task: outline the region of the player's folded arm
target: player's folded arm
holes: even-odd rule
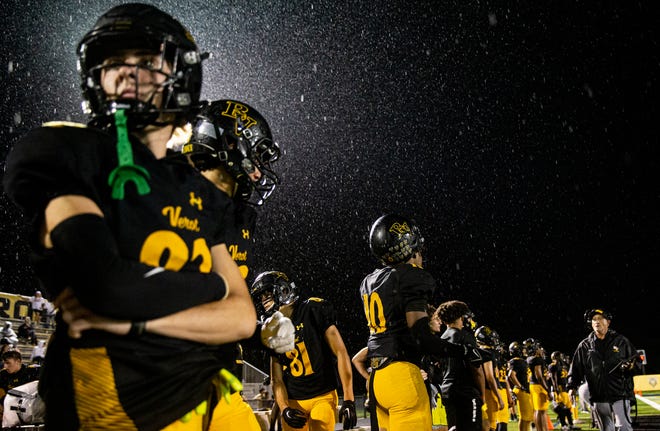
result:
[[[117,244],[109,228],[101,216],[90,214],[81,214],[69,218],[58,224],[50,233],[57,259],[67,272],[72,288],[81,303],[94,312],[101,315],[118,319],[139,320],[147,320],[171,314],[175,312],[224,298],[228,292],[223,278],[216,273],[175,272],[149,266],[120,256]]]

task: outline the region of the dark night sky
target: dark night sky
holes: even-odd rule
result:
[[[278,269],[288,273],[302,287],[333,302],[351,355],[366,343],[367,331],[358,294],[359,281],[378,264],[369,254],[367,236],[370,223],[385,212],[396,211],[416,218],[427,241],[426,268],[440,281],[436,300],[461,299],[470,304],[478,322],[495,328],[506,343],[534,336],[549,350],[571,352],[588,331],[581,319],[586,308],[606,307],[616,315],[612,325],[646,351],[650,362],[647,371],[660,372],[660,341],[656,319],[659,245],[658,210],[658,106],[660,67],[660,16],[650,2],[540,2],[436,1],[201,1],[158,3],[190,28],[202,50],[213,53],[205,66],[204,99],[235,98],[248,102],[265,116],[285,153],[278,166],[284,182],[262,209],[258,234],[259,270]],[[83,120],[74,51],[78,39],[113,2],[6,0],[1,4],[2,60],[0,99],[0,161],[16,138],[41,122],[57,119]],[[21,216],[2,195],[1,202],[0,289],[31,294],[35,286],[27,262]]]

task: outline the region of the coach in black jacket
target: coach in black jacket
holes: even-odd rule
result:
[[[631,401],[635,399],[634,392],[633,375],[641,373],[641,364],[636,350],[632,343],[624,336],[608,328],[612,319],[611,314],[600,309],[590,309],[585,314],[585,320],[591,324],[593,332],[580,342],[573,356],[569,372],[568,381],[569,394],[573,397],[576,390],[585,379],[590,393],[590,401],[596,422],[601,431],[615,431],[615,419],[620,431],[632,431],[632,422],[630,416]]]

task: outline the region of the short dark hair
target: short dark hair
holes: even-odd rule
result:
[[[465,315],[470,313],[469,308],[466,303],[461,301],[455,300],[450,300],[439,305],[438,310],[437,308],[436,312],[443,323],[448,324],[455,321]]]
[[[10,350],[8,351],[3,353],[1,357],[1,358],[3,362],[9,359],[13,359],[22,361],[22,356],[20,352],[16,350]]]

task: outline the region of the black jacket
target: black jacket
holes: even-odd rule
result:
[[[632,376],[641,372],[641,365],[635,348],[627,338],[610,329],[603,340],[598,340],[594,332],[580,342],[574,354],[569,371],[567,388],[576,389],[585,379],[588,384],[590,395],[590,402],[612,402],[623,399],[634,399],[634,385]],[[635,358],[635,366],[630,370],[623,370],[620,364]]]

